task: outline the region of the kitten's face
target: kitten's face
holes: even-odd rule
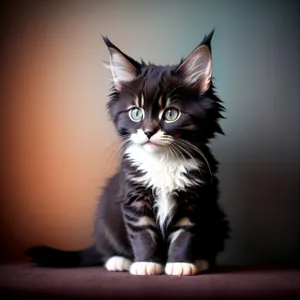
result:
[[[147,68],[147,72],[143,73],[138,79],[131,83],[127,83],[119,94],[114,106],[116,113],[114,118],[116,127],[121,136],[126,136],[134,143],[139,145],[149,153],[172,151],[175,141],[179,142],[189,136],[195,135],[200,135],[199,129],[201,117],[203,110],[198,104],[198,92],[188,87],[180,86],[180,80],[170,74],[169,68],[161,68],[152,66]],[[156,71],[155,78],[151,76]],[[153,83],[151,86],[149,82]]]
[[[104,39],[110,51],[110,65],[114,81],[114,88],[108,106],[110,115],[120,136],[126,140],[137,145],[149,153],[169,153],[174,154],[183,153],[195,144],[204,143],[216,133],[221,131],[217,121],[220,116],[219,111],[221,107],[218,98],[213,95],[211,85],[212,64],[211,59],[210,46],[203,42],[190,54],[188,58],[178,65],[165,67],[152,65],[140,64],[123,53],[106,39]],[[210,41],[211,36],[205,39]]]

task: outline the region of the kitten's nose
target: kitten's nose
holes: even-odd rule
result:
[[[148,138],[148,139],[152,138],[150,137],[154,135],[154,131],[146,131],[144,132],[145,134]]]

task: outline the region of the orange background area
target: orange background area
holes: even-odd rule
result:
[[[105,109],[108,94],[110,73],[102,65],[102,61],[108,57],[107,51],[101,39],[99,25],[82,22],[85,17],[75,5],[66,11],[60,4],[49,8],[48,14],[40,8],[37,13],[29,9],[22,13],[22,9],[13,12],[19,17],[16,19],[10,18],[11,34],[7,34],[5,52],[2,57],[5,65],[1,67],[4,96],[1,100],[1,127],[2,141],[1,145],[2,167],[2,201],[0,227],[2,250],[9,256],[16,256],[29,245],[41,243],[69,249],[87,246],[92,240],[93,218],[98,197],[105,180],[115,169],[117,155],[112,155],[118,144],[113,125],[109,122]]]

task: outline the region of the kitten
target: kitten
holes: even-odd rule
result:
[[[113,84],[107,108],[121,141],[122,146],[120,167],[116,174],[109,180],[99,201],[99,205],[95,221],[95,244],[89,248],[81,251],[63,251],[43,246],[30,248],[27,253],[38,265],[50,267],[77,267],[103,264],[108,271],[127,271],[136,275],[152,275],[164,272],[168,275],[192,275],[208,270],[214,266],[218,253],[223,251],[225,241],[228,237],[229,225],[224,213],[218,205],[218,183],[217,174],[218,164],[208,146],[208,142],[218,133],[223,133],[218,122],[224,109],[214,91],[212,80],[211,32],[187,57],[175,66],[157,66],[153,64],[139,63],[121,51],[106,37],[102,37],[109,52]]]

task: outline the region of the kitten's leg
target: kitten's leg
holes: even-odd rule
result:
[[[188,218],[182,218],[175,226],[175,230],[170,236],[169,240],[170,242],[168,256],[168,261],[165,268],[165,273],[168,275],[176,275],[180,276],[195,275],[208,269],[209,268],[209,264],[207,260],[194,260],[194,246],[195,236],[190,229],[194,226]]]
[[[137,204],[136,202],[134,207],[131,205],[124,205],[124,215],[125,223],[127,228],[128,234],[132,247],[134,255],[135,260],[130,267],[129,272],[135,275],[154,275],[162,273],[163,269],[161,255],[161,251],[159,245],[161,244],[159,241],[160,237],[151,210],[148,211],[145,207],[138,212],[136,208]]]

